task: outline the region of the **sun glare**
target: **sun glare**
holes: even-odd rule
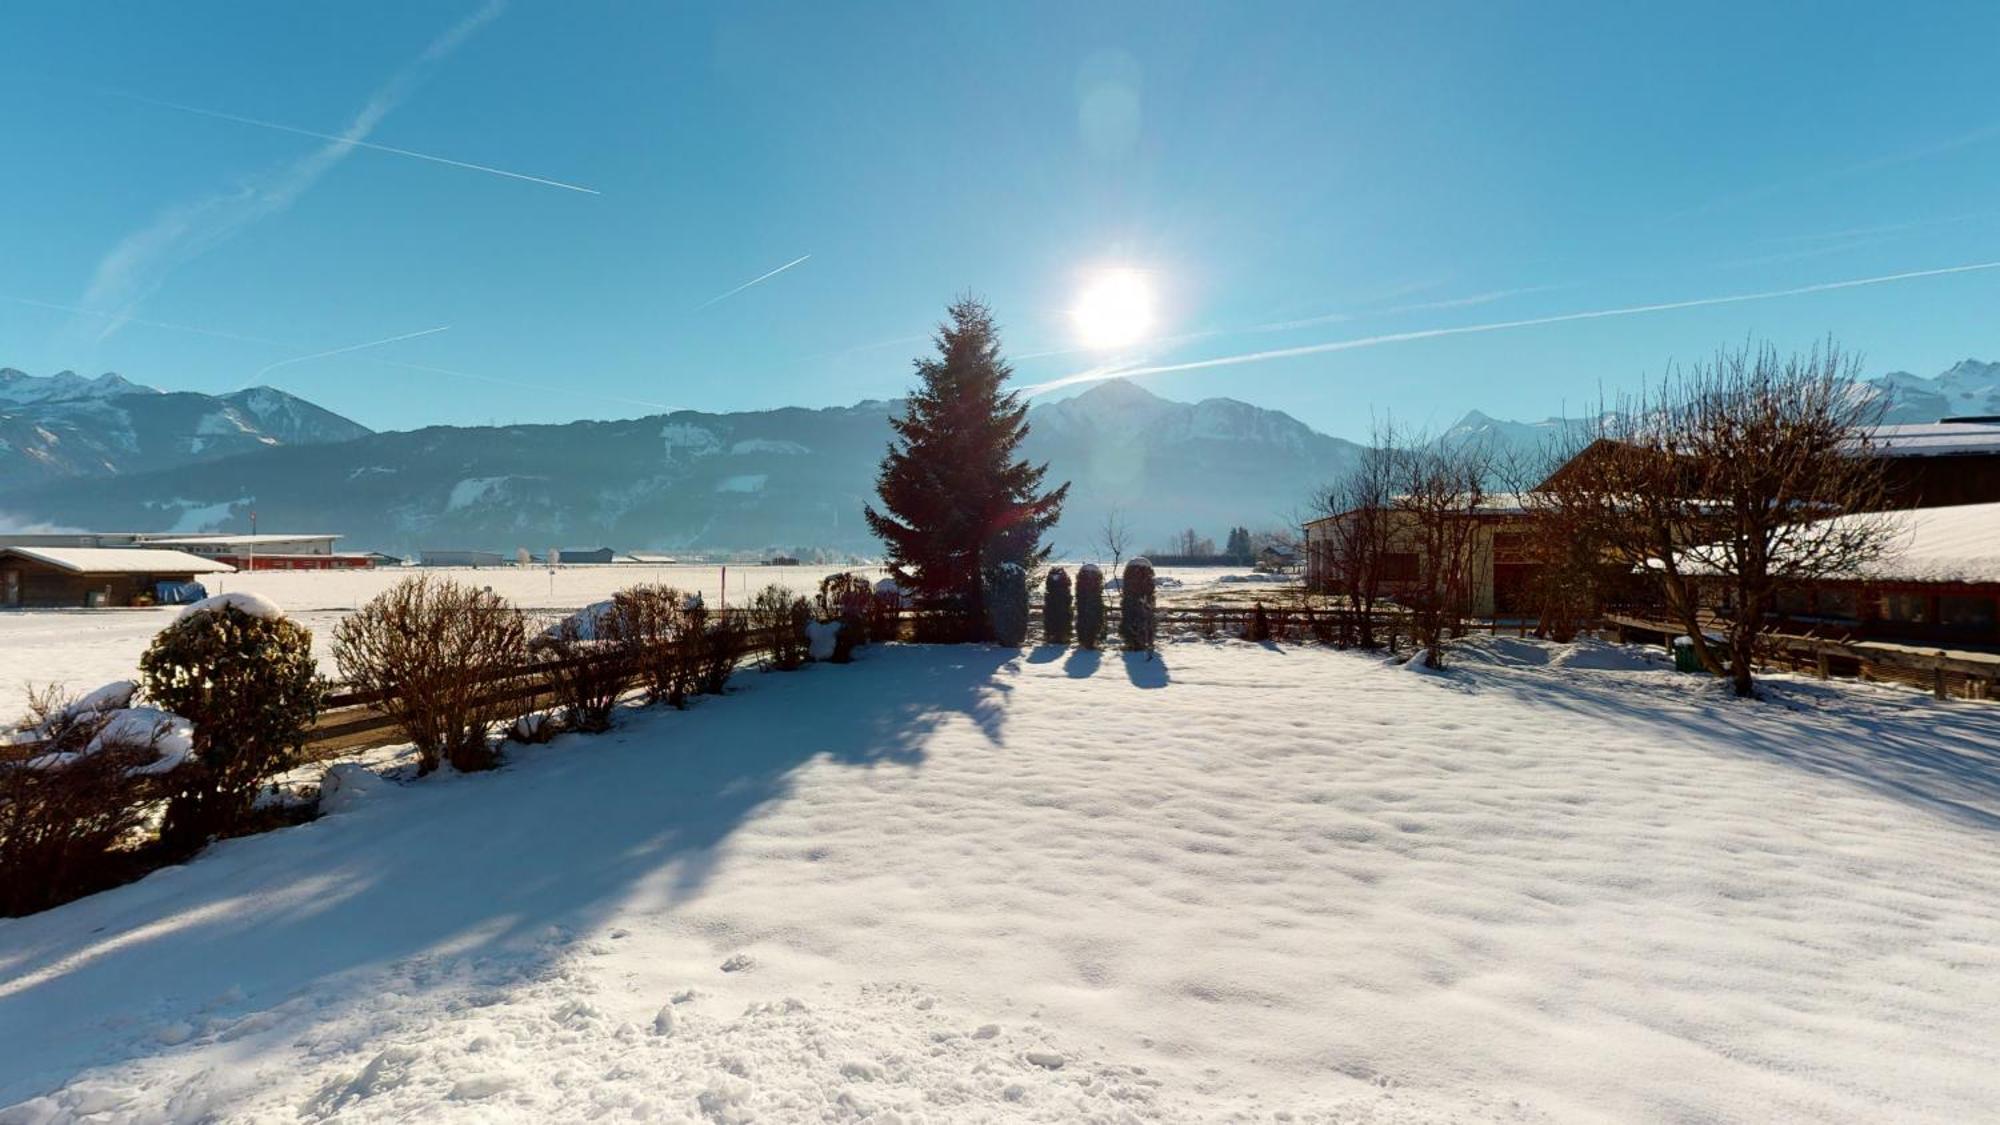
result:
[[[1101,270],[1090,278],[1078,296],[1072,314],[1078,339],[1086,348],[1111,350],[1130,346],[1146,338],[1154,325],[1154,296],[1148,280],[1139,270],[1127,268]]]

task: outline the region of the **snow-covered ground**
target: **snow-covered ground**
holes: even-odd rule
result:
[[[739,677],[740,690],[685,712],[632,712],[607,736],[562,738],[489,775],[350,785],[319,822],[217,846],[184,867],[0,928],[0,1099],[0,1121],[577,1121],[1965,1121],[1994,1119],[2000,1085],[2000,709],[1851,686],[1774,680],[1771,701],[1747,705],[1634,651],[1485,638],[1448,674],[1409,671],[1360,654],[1226,642],[1169,644],[1158,658],[1043,650],[870,648],[855,665]]]
[[[729,566],[726,579],[721,566],[657,566],[621,565],[544,568],[395,568],[333,572],[261,571],[207,577],[203,583],[212,593],[253,592],[269,597],[314,634],[314,649],[327,676],[335,673],[330,657],[334,625],[346,614],[408,576],[424,573],[491,588],[523,608],[581,608],[632,584],[658,582],[701,593],[707,605],[739,604],[764,586],[775,583],[810,596],[826,575],[850,569],[878,579],[887,573],[878,567],[803,566],[799,567]],[[155,634],[174,619],[176,609],[0,610],[0,723],[17,716],[27,685],[61,682],[80,692],[115,679],[135,677],[140,657]],[[1161,576],[1181,583],[1162,592],[1170,600],[1242,572],[1216,568],[1162,569]]]

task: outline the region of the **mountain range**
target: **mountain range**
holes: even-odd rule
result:
[[[860,518],[901,401],[868,401],[847,407],[728,413],[680,412],[619,421],[492,427],[437,427],[379,434],[286,393],[261,387],[220,396],[162,393],[108,374],[91,380],[68,373],[43,379],[0,370],[0,526],[58,526],[124,530],[246,530],[253,507],[263,529],[343,533],[345,547],[409,553],[426,548],[543,549],[552,545],[703,551],[818,548],[868,555],[880,550]],[[1070,502],[1053,537],[1059,549],[1087,550],[1112,512],[1130,526],[1133,549],[1163,544],[1184,527],[1217,538],[1230,526],[1271,527],[1293,524],[1310,489],[1347,471],[1363,447],[1313,430],[1285,413],[1221,397],[1190,403],[1169,401],[1127,381],[1110,379],[1070,399],[1034,405],[1024,455],[1050,465],[1049,482],[1073,481]],[[1899,371],[1868,382],[1890,421],[1931,421],[1951,414],[2000,414],[2000,365],[1968,360],[1931,379]],[[1510,422],[1471,411],[1437,440],[1478,441],[1533,453],[1582,421]]]
[[[91,379],[67,371],[41,378],[8,368],[0,370],[0,492],[56,481],[138,474],[280,446],[348,441],[371,433],[367,428],[288,393],[260,386],[217,396],[188,392],[165,392],[110,374]]]

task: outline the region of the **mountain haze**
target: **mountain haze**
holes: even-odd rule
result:
[[[718,414],[685,412],[620,421],[374,433],[331,444],[285,444],[121,478],[115,489],[95,480],[67,480],[0,494],[0,513],[13,522],[141,530],[244,530],[254,507],[261,528],[343,533],[349,547],[411,552],[430,547],[512,548],[610,545],[621,549],[742,550],[812,546],[869,554],[880,550],[860,518],[901,402],[869,401],[849,407]],[[1231,525],[1272,526],[1287,523],[1308,485],[1343,472],[1359,447],[1314,431],[1287,415],[1224,398],[1178,404],[1124,381],[1111,381],[1070,399],[1035,406],[1024,456],[1051,464],[1050,483],[1073,480],[1072,500],[1053,538],[1059,547],[1083,550],[1108,510],[1118,509],[1134,530],[1134,547],[1161,542],[1185,526],[1217,538]]]

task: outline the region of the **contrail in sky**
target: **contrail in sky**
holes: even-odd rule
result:
[[[448,331],[451,326],[440,326],[376,340],[279,360],[260,369],[252,376],[252,380],[260,379],[268,372],[277,368],[310,360],[338,355]]]
[[[1571,322],[1764,300],[2000,268],[2000,260],[1816,284],[1801,287],[1578,312],[1534,318],[1396,333],[1176,363],[1111,369],[1097,368],[1022,388],[1021,393],[1031,396],[1077,384],[1114,378],[1140,376],[1240,365],[1272,360],[1358,349],[1395,343]]]
[[[115,312],[10,295],[0,294],[0,300],[31,307],[111,320],[155,328],[189,333],[234,341],[286,347],[296,346],[283,341],[155,320],[127,316]]]
[[[740,292],[788,270],[810,258],[812,254],[806,254],[784,264],[704,302],[693,310],[698,312],[714,305]]]
[[[337,144],[387,153],[591,195],[601,195],[597,189],[528,174],[373,142],[350,136],[336,135],[229,113],[152,98],[117,90],[107,90],[111,95],[142,103],[195,115],[333,142]]]

